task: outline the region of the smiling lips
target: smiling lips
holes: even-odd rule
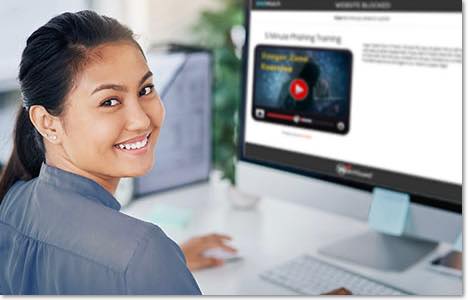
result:
[[[141,149],[146,148],[147,144],[148,144],[148,140],[151,134],[147,134],[142,136],[131,139],[115,145],[113,146],[118,149],[126,151],[133,151]]]

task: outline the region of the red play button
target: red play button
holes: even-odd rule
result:
[[[289,87],[289,91],[294,100],[299,101],[300,101],[304,100],[307,96],[309,92],[309,88],[306,82],[302,79],[295,79],[293,80],[292,80]]]

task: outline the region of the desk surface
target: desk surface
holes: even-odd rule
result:
[[[258,273],[305,253],[311,254],[319,258],[368,277],[408,291],[423,295],[460,295],[462,291],[462,280],[456,277],[439,273],[428,268],[429,261],[448,249],[448,245],[441,245],[432,253],[404,272],[384,272],[327,257],[318,253],[318,248],[338,240],[366,231],[368,225],[359,221],[297,204],[270,198],[262,198],[255,208],[248,210],[240,210],[233,207],[227,196],[227,184],[213,179],[211,182],[198,184],[139,199],[121,211],[127,214],[145,220],[158,205],[168,206],[191,212],[190,220],[186,226],[174,226],[158,224],[172,239],[179,243],[195,236],[214,232],[227,234],[233,236],[233,245],[240,250],[244,260],[225,264],[224,266],[195,272],[194,276],[204,294],[211,295],[294,295],[295,293],[267,282],[259,278]]]

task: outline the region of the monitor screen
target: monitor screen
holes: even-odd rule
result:
[[[247,161],[369,190],[376,186],[410,194],[412,201],[461,212],[462,194],[462,6],[460,1],[404,0],[375,1],[291,0],[247,0],[247,35],[244,53],[244,96],[241,114],[240,147],[240,159]]]

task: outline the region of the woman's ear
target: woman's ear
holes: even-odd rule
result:
[[[39,105],[34,105],[29,108],[29,116],[31,121],[33,125],[36,129],[44,138],[46,140],[54,144],[59,144],[62,130],[62,125],[58,117],[51,115],[43,106]]]

